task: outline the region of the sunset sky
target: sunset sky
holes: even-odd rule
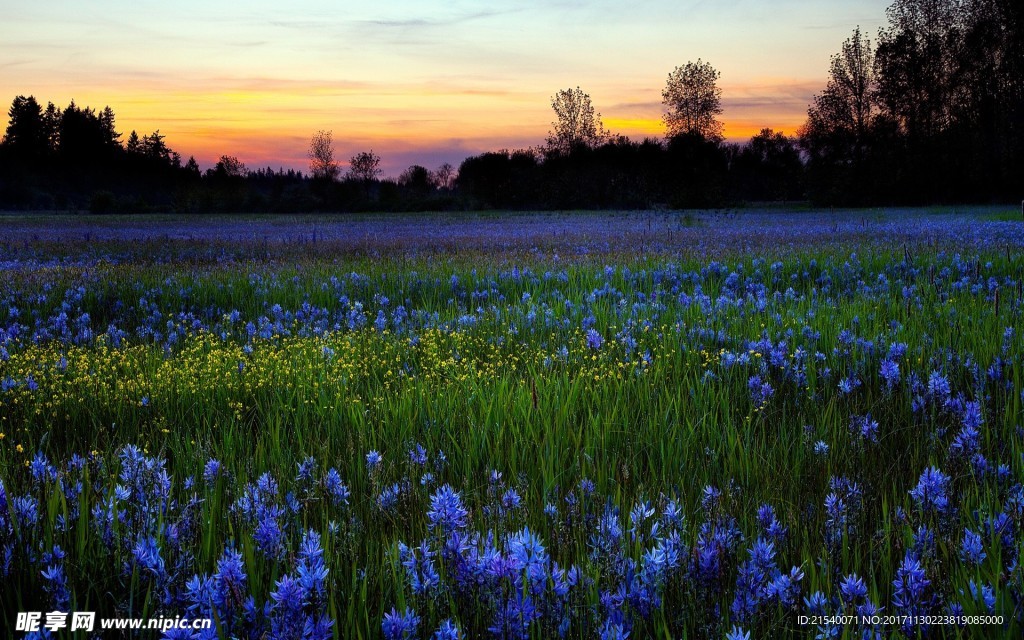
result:
[[[318,129],[332,130],[339,161],[370,148],[382,156],[386,175],[395,175],[414,162],[432,168],[482,151],[540,145],[551,125],[550,98],[560,89],[579,86],[590,95],[608,130],[635,138],[663,135],[661,92],[672,68],[702,58],[721,72],[726,138],[741,141],[766,126],[792,134],[803,121],[809,99],[824,83],[830,57],[858,24],[873,40],[891,0],[785,0],[762,2],[735,0],[543,1],[487,2],[379,1],[222,2],[217,0],[45,2],[2,0],[4,20],[0,25],[0,98],[7,106],[17,94],[35,95],[40,101],[115,109],[118,131],[145,134],[159,128],[169,146],[207,168],[222,154],[234,155],[248,165],[306,169],[309,139]]]

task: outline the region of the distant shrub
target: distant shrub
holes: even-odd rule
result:
[[[105,190],[101,190],[93,193],[90,202],[89,209],[92,214],[108,214],[114,212],[117,204],[117,199],[113,193]]]

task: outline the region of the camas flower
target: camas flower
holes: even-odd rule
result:
[[[334,468],[330,468],[326,473],[323,479],[324,490],[331,499],[335,506],[347,505],[350,494],[348,487],[344,484],[338,471]]]
[[[465,528],[468,512],[462,503],[461,496],[450,485],[444,484],[430,498],[430,508],[427,514],[430,529],[437,528],[445,535],[453,530]]]
[[[909,635],[915,626],[913,616],[925,615],[930,609],[930,600],[927,594],[927,590],[931,583],[926,577],[925,571],[917,558],[913,554],[908,552],[897,571],[897,575],[893,582],[894,591],[893,596],[893,604],[896,611],[903,616],[908,616],[901,626],[904,632]]]
[[[947,492],[950,478],[937,468],[933,466],[923,472],[916,487],[909,492],[911,496],[921,511],[925,513],[934,511],[944,515],[950,507]]]
[[[843,601],[848,607],[857,605],[861,600],[867,596],[868,591],[863,579],[855,574],[849,574],[840,584],[840,591]]]
[[[381,464],[382,460],[382,456],[377,450],[372,450],[367,453],[365,457],[367,468],[369,471],[373,471]]]
[[[890,359],[882,360],[880,371],[880,375],[885,382],[887,389],[891,390],[899,383],[901,375],[898,362]]]
[[[459,640],[460,634],[458,627],[449,619],[445,619],[440,625],[433,635],[431,640]]]
[[[986,557],[982,540],[981,535],[966,528],[964,534],[961,546],[960,557],[962,561],[971,566],[975,566],[981,563]]]
[[[407,640],[418,637],[417,630],[420,620],[413,609],[406,608],[404,612],[399,614],[396,608],[392,608],[390,613],[385,614],[382,624],[382,631],[386,640]]]

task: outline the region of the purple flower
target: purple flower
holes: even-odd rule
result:
[[[212,458],[207,461],[204,467],[204,481],[209,485],[213,484],[221,474],[222,470],[222,464],[217,460]]]
[[[758,375],[753,375],[748,380],[748,390],[750,394],[751,402],[757,407],[764,407],[774,394],[774,390],[770,383],[764,380]]]
[[[894,591],[893,598],[893,604],[896,611],[900,614],[906,616],[916,616],[926,614],[930,608],[930,601],[926,593],[931,583],[926,577],[925,571],[919,561],[913,554],[908,552],[897,571],[897,575],[893,582]],[[903,632],[909,635],[914,627],[913,618],[909,617],[902,625]]]
[[[591,327],[586,333],[586,346],[592,350],[598,350],[602,347],[604,340],[600,333]]]
[[[611,619],[606,619],[604,624],[601,629],[599,638],[602,640],[628,640],[630,633],[623,623],[613,623]]]
[[[377,503],[381,510],[386,511],[390,511],[398,502],[401,492],[401,488],[399,484],[395,483],[382,490],[377,499]]]
[[[923,472],[916,487],[909,492],[921,512],[928,512],[935,511],[944,515],[950,507],[947,490],[951,479],[937,468],[933,466]]]
[[[746,631],[742,628],[734,625],[730,631],[726,635],[726,640],[750,640],[751,636],[749,631]]]
[[[406,640],[417,637],[417,630],[420,620],[414,611],[408,608],[401,614],[393,607],[391,612],[385,615],[382,624],[382,630],[386,640]]]
[[[40,573],[46,581],[43,586],[45,591],[50,597],[50,604],[57,610],[64,611],[68,611],[70,604],[70,599],[71,595],[68,587],[66,574],[62,562],[48,567]]]
[[[460,635],[458,627],[449,619],[445,619],[440,625],[432,637],[432,640],[459,640]]]
[[[855,574],[850,574],[840,583],[840,591],[843,602],[848,606],[852,605],[856,605],[859,601],[867,596],[868,591],[863,579]]]
[[[303,462],[299,463],[296,478],[296,482],[301,483],[311,483],[316,469],[316,460],[312,457],[307,457]]]
[[[937,371],[933,371],[929,376],[927,387],[928,394],[940,404],[944,404],[948,400],[951,393],[951,389],[949,381]]]
[[[426,449],[421,444],[417,443],[414,447],[409,450],[409,458],[412,463],[422,467],[427,464],[428,458]]]
[[[326,596],[326,581],[328,570],[324,562],[320,536],[314,530],[307,530],[303,537],[299,550],[299,560],[297,570],[298,581],[306,596],[306,600],[322,603]]]
[[[960,552],[960,557],[962,561],[971,566],[976,566],[982,562],[986,556],[982,540],[981,535],[966,528],[965,530]]]
[[[377,468],[381,463],[383,459],[381,454],[377,450],[372,450],[367,453],[365,457],[367,468],[371,472]]]
[[[445,484],[436,491],[430,498],[430,508],[427,514],[430,529],[437,528],[444,534],[466,527],[468,511],[463,504],[460,495],[449,485]]]
[[[888,389],[891,390],[899,383],[901,375],[898,362],[888,359],[882,361],[881,365],[880,374],[882,378],[885,382]]]
[[[324,489],[330,497],[335,506],[347,505],[350,494],[348,487],[344,484],[338,471],[334,468],[330,468],[325,475],[323,481]]]

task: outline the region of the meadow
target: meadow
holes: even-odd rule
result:
[[[759,638],[1018,637],[1024,630],[1024,322],[1024,222],[998,209],[742,211],[324,216],[164,217],[1,216],[0,234],[0,628],[11,627],[18,611],[96,611],[103,615],[211,617],[212,631],[171,630],[165,638]]]

